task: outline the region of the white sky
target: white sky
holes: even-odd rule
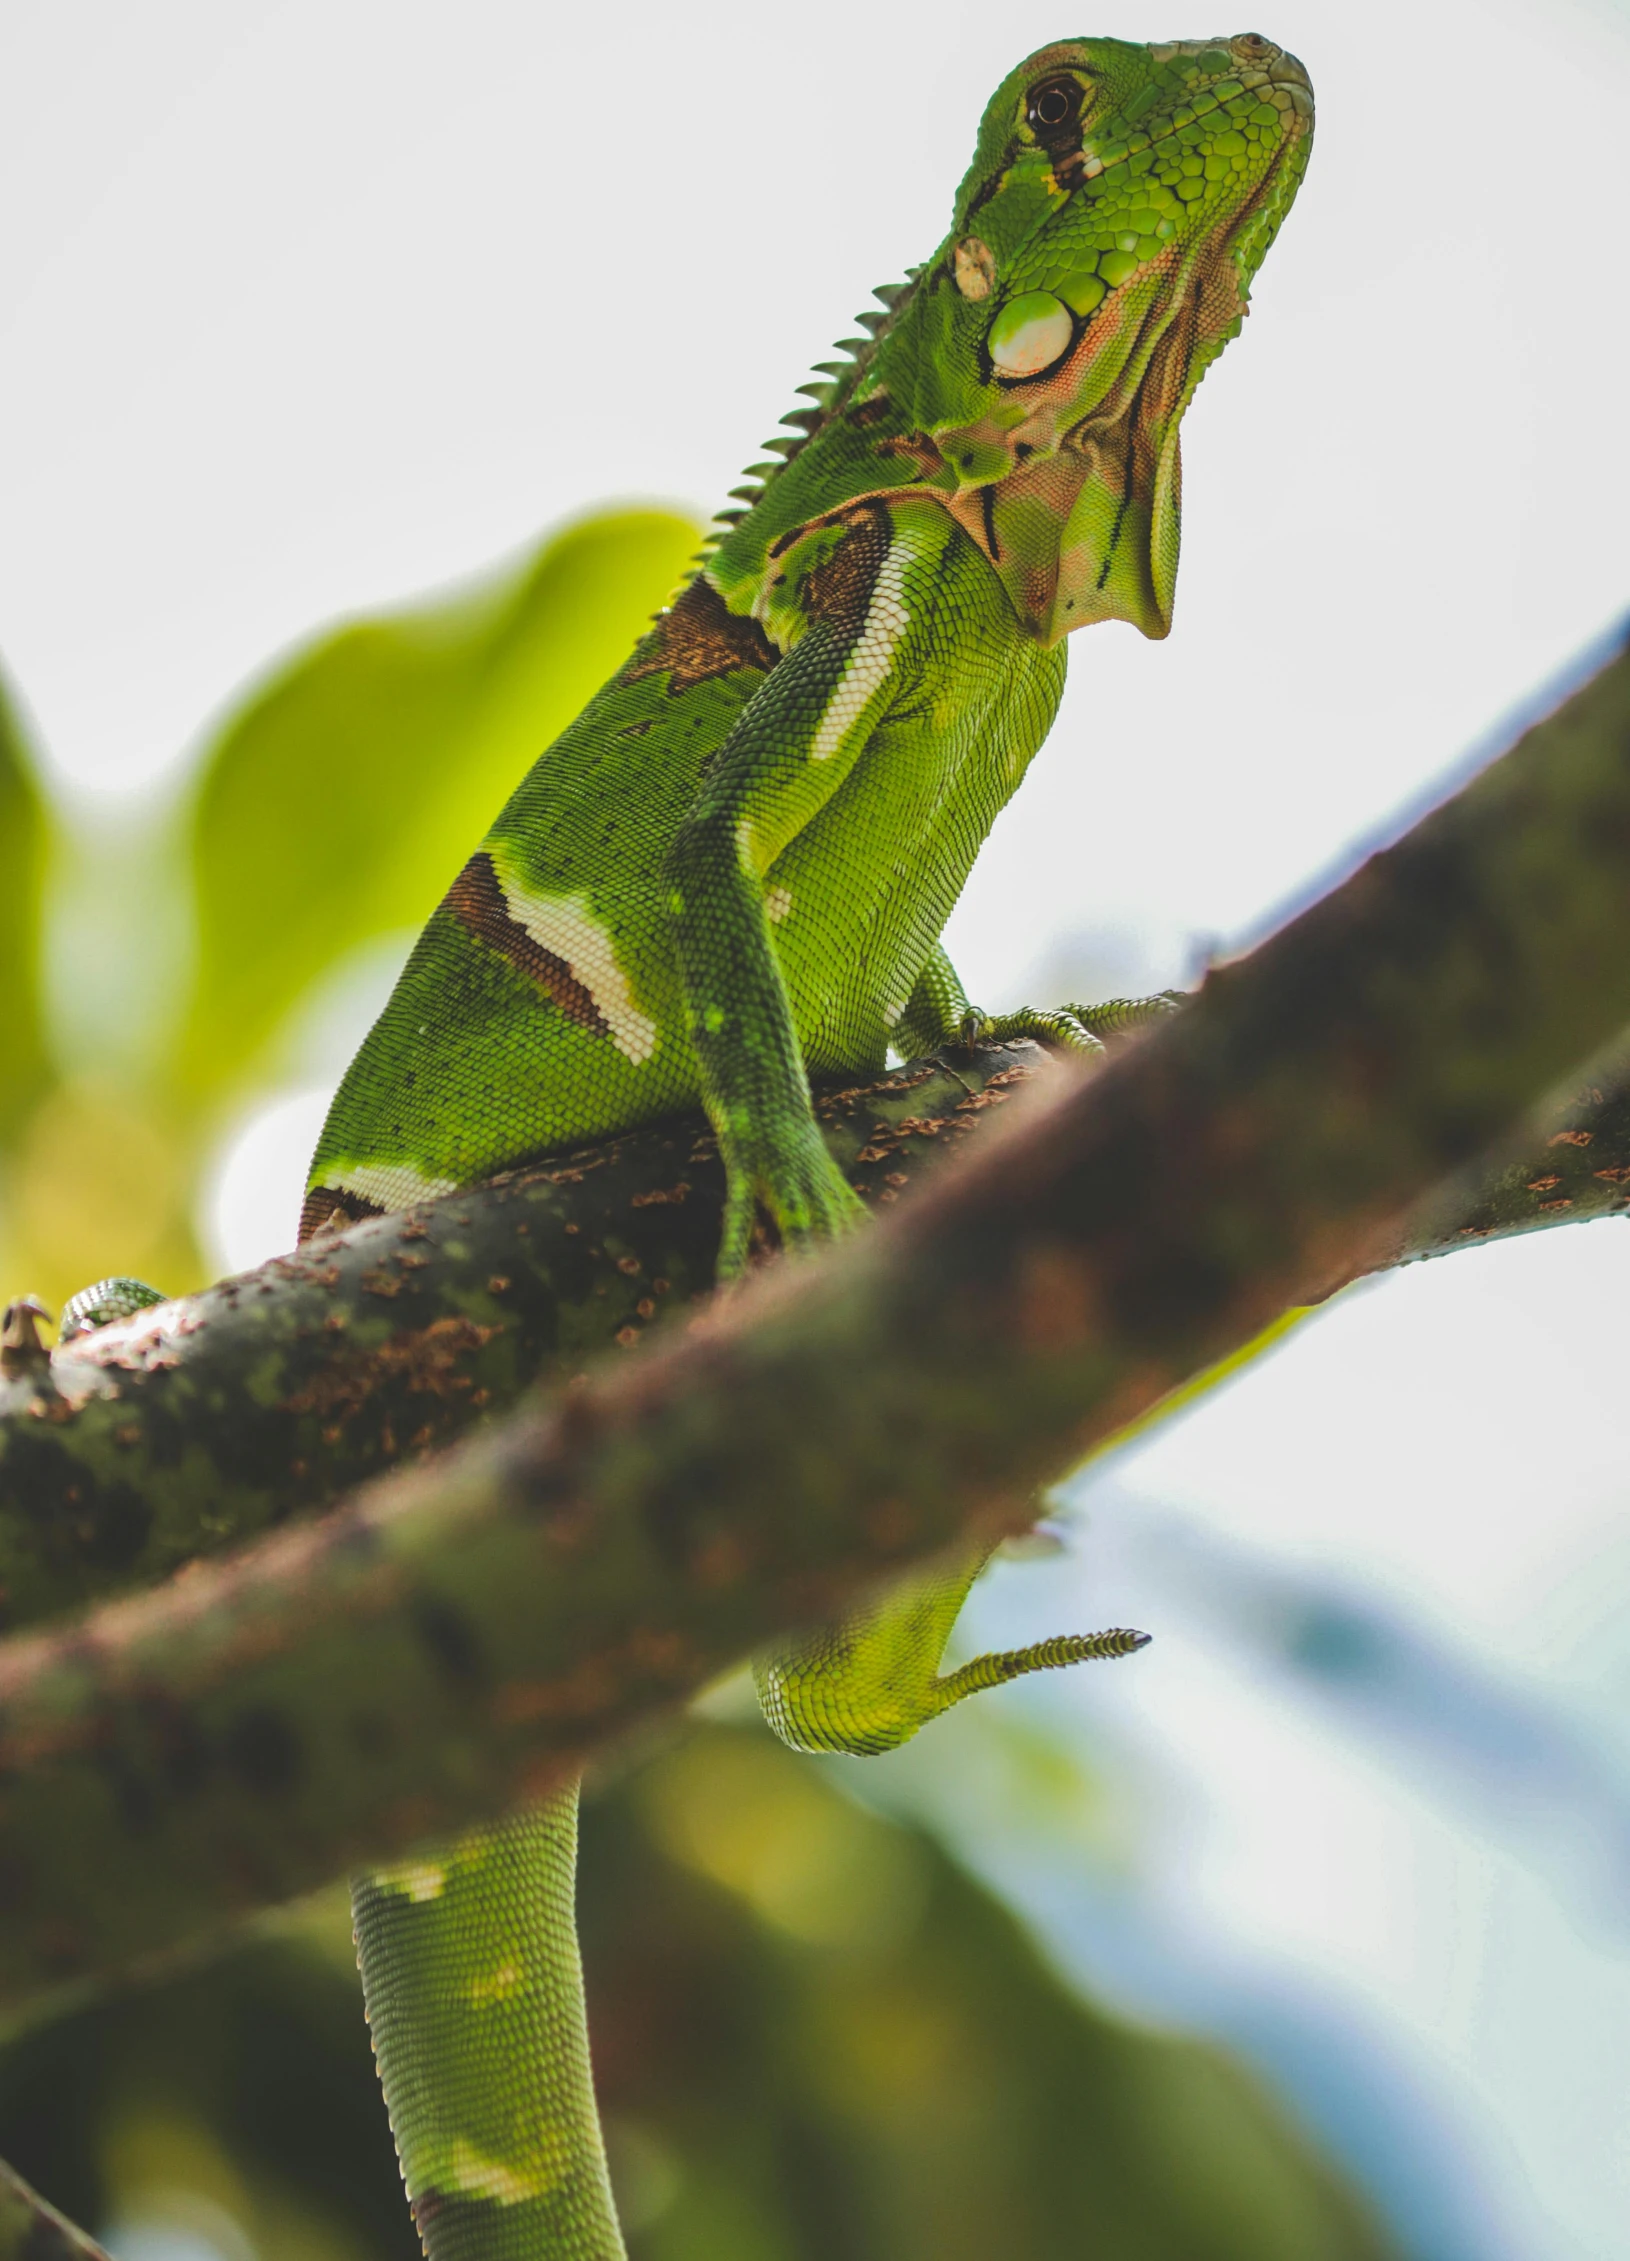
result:
[[[1630,17],[1611,0],[1274,0],[1259,20],[1184,19],[1138,0],[1081,20],[1029,0],[828,0],[819,11],[712,0],[565,10],[493,0],[434,8],[406,0],[9,0],[0,29],[0,648],[65,784],[118,794],[169,771],[241,679],[312,626],[481,568],[572,510],[614,497],[715,504],[868,292],[936,244],[988,89],[1029,47],[1079,29],[1159,38],[1257,27],[1299,52],[1317,87],[1319,131],[1307,187],[1257,286],[1255,311],[1186,423],[1186,540],[1173,637],[1158,647],[1116,627],[1078,637],[1064,716],[982,861],[949,939],[974,993],[999,1003],[1073,933],[1119,927],[1153,976],[1181,976],[1192,937],[1244,934],[1447,763],[1626,604]],[[1630,1244],[1607,1228],[1438,1268],[1378,1290],[1146,1452],[1133,1482],[1269,1553],[1357,1569],[1578,1701],[1621,1702],[1630,1551],[1616,1543],[1630,1466],[1629,1394],[1601,1345],[1623,1340]],[[1455,1917],[1482,2009],[1446,2008],[1438,2040],[1490,2156],[1514,2160],[1506,2190],[1527,2256],[1615,2255],[1630,2206],[1630,2149],[1571,2138],[1547,2104],[1554,2053],[1623,2097],[1599,2018],[1602,1949],[1501,1891],[1499,1953],[1470,1888]],[[1195,1706],[1150,1704],[1168,1748],[1215,1800],[1229,1854],[1203,1869],[1204,1900],[1228,1935],[1271,1957],[1283,1935],[1287,1829],[1347,1844],[1374,1785],[1333,1742],[1295,1772],[1294,1812],[1262,1789],[1281,1759],[1242,1701],[1234,1743],[1218,1745],[1215,1683]],[[1416,2039],[1436,2015],[1411,1973],[1446,1935],[1441,1893],[1362,1981]],[[1294,1945],[1339,1967],[1356,1902],[1335,1893]]]
[[[74,780],[129,786],[176,760],[212,709],[273,650],[334,613],[391,600],[487,563],[567,511],[614,495],[716,502],[868,290],[935,245],[988,88],[1027,48],[1072,26],[1052,6],[830,0],[812,37],[804,11],[719,4],[560,9],[472,0],[453,10],[387,0],[13,2],[0,18],[0,643],[56,761]],[[1160,936],[1237,931],[1415,787],[1621,603],[1630,464],[1618,410],[1630,332],[1623,266],[1625,19],[1584,5],[1280,3],[1262,27],[1304,55],[1319,94],[1318,146],[1299,207],[1259,281],[1254,316],[1187,420],[1187,530],[1174,637],[1158,647],[1117,626],[1078,638],[1066,715],[974,885],[957,940],[985,985],[1010,983],[1036,953],[1040,922],[1130,920]],[[1171,35],[1167,1],[1121,0],[1117,33]]]

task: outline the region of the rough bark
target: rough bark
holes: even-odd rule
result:
[[[373,1475],[422,1457],[514,1406],[529,1388],[565,1385],[599,1354],[637,1349],[657,1321],[709,1291],[724,1191],[716,1150],[700,1121],[659,1125],[351,1231],[51,1353],[0,1361],[0,1629],[16,1630],[118,1591],[143,1587],[197,1559],[329,1506]],[[1529,1149],[1421,1207],[1369,1261],[1389,1267],[1518,1234],[1630,1212],[1630,1094],[1581,1083],[1551,1130]],[[888,1207],[952,1153],[975,1150],[1003,1102],[1057,1066],[1035,1045],[1021,1042],[915,1063],[873,1084],[820,1096],[829,1143],[871,1204]]]
[[[0,1353],[0,1630],[15,1630],[117,1590],[149,1585],[190,1561],[332,1504],[367,1478],[444,1445],[482,1419],[510,1408],[529,1386],[566,1384],[602,1352],[625,1357],[660,1319],[711,1289],[725,1187],[716,1147],[701,1117],[656,1126],[314,1242],[253,1272],[45,1353]],[[1044,1073],[1048,1062],[1033,1044],[983,1048],[819,1098],[834,1157],[872,1205],[885,1210],[936,1157],[968,1142],[1022,1080]]]
[[[1395,1250],[1404,1213],[1497,1140],[1535,1139],[1534,1107],[1630,1022],[1630,656],[1621,655],[1511,754],[1249,957],[1212,975],[1192,1008],[1096,1075],[1062,1087],[883,1223],[824,1260],[768,1276],[636,1360],[591,1370],[580,1385],[329,1516],[0,1654],[0,1987],[13,2002],[117,1967],[552,1787],[609,1738],[663,1714],[745,1652],[961,1538],[1021,1527],[1030,1491],[1277,1316]]]

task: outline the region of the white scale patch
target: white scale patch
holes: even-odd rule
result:
[[[447,1879],[446,1867],[429,1863],[408,1863],[375,1871],[372,1880],[381,1889],[402,1893],[414,1904],[425,1904],[439,1899],[445,1890]]]
[[[493,2158],[464,2137],[455,2137],[451,2149],[453,2187],[471,2196],[484,2198],[502,2205],[519,2204],[545,2196],[563,2180],[568,2162],[565,2143],[558,2141],[547,2152],[537,2144],[527,2146],[530,2155],[510,2163]]]
[[[905,573],[911,554],[905,542],[896,540],[890,547],[879,570],[865,625],[820,723],[810,749],[810,760],[823,761],[838,752],[849,729],[861,716],[870,700],[887,680],[892,656],[910,619],[904,600]]]
[[[791,910],[793,898],[789,888],[779,885],[769,889],[765,897],[765,911],[769,922],[778,924],[785,920]]]
[[[658,1024],[637,1006],[609,934],[592,915],[582,897],[554,897],[531,895],[500,873],[500,883],[509,915],[545,950],[568,965],[573,978],[588,993],[603,1018],[618,1049],[636,1065],[649,1061],[657,1046]]]
[[[320,1182],[325,1189],[351,1193],[393,1214],[457,1189],[457,1180],[426,1176],[405,1162],[350,1164],[339,1170],[325,1166]]]
[[[467,1999],[477,2007],[506,2002],[521,1990],[525,1982],[525,1973],[515,1961],[507,1961],[488,1973],[472,1977],[466,1988]]]

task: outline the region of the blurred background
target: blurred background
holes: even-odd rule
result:
[[[1185,545],[1174,635],[1159,647],[1112,626],[1077,639],[1064,714],[981,861],[947,939],[973,994],[989,1006],[1160,987],[1258,934],[1422,795],[1623,607],[1630,465],[1621,412],[1630,18],[1616,0],[1279,0],[1257,24],[1186,22],[1140,0],[1079,22],[1032,1],[829,0],[817,15],[713,1],[601,11],[395,0],[23,1],[0,14],[0,656],[0,1291],[63,1295],[118,1269],[183,1289],[284,1247],[324,1100],[423,918],[521,768],[616,663],[695,547],[696,530],[866,295],[936,244],[988,90],[1029,47],[1080,29],[1147,38],[1256,27],[1300,53],[1319,92],[1318,146],[1298,208],[1258,282],[1251,322],[1188,416]],[[632,1759],[590,1804],[582,1895],[599,2059],[624,2207],[641,2261],[924,2256],[1619,2261],[1630,2216],[1630,1397],[1622,1367],[1630,1240],[1605,1225],[1480,1251],[1350,1293],[1226,1391],[1067,1489],[1053,1558],[1002,1564],[969,1609],[969,1648],[1112,1621],[1158,1635],[1139,1660],[989,1695],[886,1762],[794,1762],[722,1691],[694,1735]],[[131,2261],[411,2254],[338,1901],[207,1973],[50,2029],[0,2058],[0,2151]]]

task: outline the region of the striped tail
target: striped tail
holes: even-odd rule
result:
[[[627,2261],[608,2179],[592,2082],[574,1902],[578,1795],[575,1783],[538,1806],[413,1860],[357,1877],[352,1888],[354,1931],[373,2046],[407,2192],[427,2261]]]

